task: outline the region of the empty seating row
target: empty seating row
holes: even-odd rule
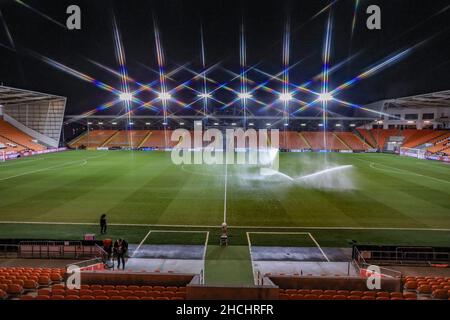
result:
[[[331,132],[302,132],[302,135],[307,141],[313,150],[350,150],[350,147],[346,146],[338,137]]]
[[[44,146],[34,142],[32,137],[26,134],[9,123],[3,120],[0,120],[0,136],[10,141],[27,149],[35,151],[39,151],[47,149]]]
[[[131,148],[135,148],[139,147],[145,138],[150,134],[150,130],[127,130],[125,131],[120,131],[115,134],[112,138],[103,145],[103,147],[118,147]]]
[[[336,132],[335,135],[340,138],[343,142],[353,150],[356,151],[363,151],[367,150],[371,147],[370,146],[360,138],[353,133],[351,132]]]
[[[184,298],[178,297],[162,297],[160,296],[156,297],[144,296],[146,297],[128,296],[127,297],[121,296],[93,296],[89,295],[81,296],[48,296],[44,295],[36,296],[26,295],[22,296],[20,300],[184,300]]]
[[[186,287],[168,286],[154,285],[156,286],[146,285],[141,286],[135,285],[110,285],[93,284],[89,285],[80,285],[80,289],[70,289],[73,290],[132,290],[137,291],[135,290],[144,291],[165,291],[182,292],[186,292]],[[48,290],[70,290],[63,284],[55,284]]]

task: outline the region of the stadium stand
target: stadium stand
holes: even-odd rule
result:
[[[424,144],[425,144],[431,140],[440,136],[446,132],[442,131],[437,131],[431,130],[425,129],[427,130],[411,130],[415,132],[409,136],[403,143],[403,147],[414,148],[415,148]]]
[[[313,150],[321,150],[326,149],[324,139],[324,132],[302,132],[302,134],[308,142],[309,145],[311,146]],[[327,149],[334,150],[350,150],[350,147],[346,146],[338,137],[331,132],[326,132]]]
[[[340,289],[327,290],[321,289],[312,289],[292,288],[280,289],[278,297],[282,300],[445,300],[450,299],[450,277],[407,276],[402,279],[402,288],[398,291],[371,291]]]
[[[173,131],[171,130],[154,130],[156,131],[151,131],[151,133],[148,137],[144,142],[141,147],[148,148],[154,148],[161,149],[173,147],[177,144],[177,142],[171,141],[171,135]]]
[[[26,150],[26,148],[22,146],[16,144],[12,141],[8,139],[4,138],[0,136],[0,150],[2,150],[8,153],[9,152],[20,152]]]
[[[118,147],[131,148],[135,148],[139,147],[145,138],[150,134],[150,130],[129,130],[125,131],[120,131],[116,134],[111,137],[107,142],[102,145],[102,147]]]
[[[376,147],[376,142],[370,131],[365,129],[358,128],[356,131],[357,131],[362,138],[365,143],[372,147]]]
[[[279,144],[281,149],[309,149],[310,147],[307,143],[305,139],[297,132],[287,131],[284,131],[280,132]]]
[[[34,151],[38,151],[45,150],[46,147],[37,143],[33,142],[33,138],[16,128],[4,120],[0,120],[0,138],[6,139],[10,143],[15,144],[22,147],[22,148]]]
[[[87,132],[81,136],[69,143],[69,147],[78,148],[84,146],[88,148],[93,148],[100,147],[110,139],[115,134],[119,132],[116,130],[93,130],[88,132]]]
[[[431,147],[427,149],[428,152],[435,153],[441,152],[449,148],[450,146],[450,132],[444,134],[429,141],[429,143],[434,143],[434,146]]]
[[[384,149],[388,140],[390,136],[401,136],[401,132],[397,129],[371,129],[370,132],[371,132],[371,136],[374,137],[375,141],[375,146],[379,149]]]
[[[363,151],[367,150],[371,147],[366,143],[359,137],[353,133],[349,132],[336,132],[335,135],[339,138],[348,146],[353,150],[356,151]]]

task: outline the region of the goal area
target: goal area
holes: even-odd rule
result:
[[[403,147],[401,148],[400,149],[400,155],[405,156],[412,157],[420,159],[425,159],[426,157],[426,150],[422,149],[412,148]]]

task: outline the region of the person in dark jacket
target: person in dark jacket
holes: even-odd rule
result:
[[[122,262],[123,270],[125,270],[125,257],[127,256],[128,248],[128,243],[124,240],[119,238],[115,243],[114,246],[114,252],[118,262],[118,264],[117,268],[120,269],[120,266]]]
[[[107,230],[107,225],[106,214],[102,214],[101,219],[100,217],[100,222],[101,234],[106,234]]]

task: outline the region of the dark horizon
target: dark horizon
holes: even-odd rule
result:
[[[239,90],[239,79],[229,82],[233,77],[229,71],[240,73],[239,44],[239,30],[242,19],[244,23],[248,67],[255,66],[271,75],[282,71],[283,34],[287,17],[291,20],[290,65],[300,62],[288,72],[291,83],[300,84],[307,82],[322,71],[322,54],[328,11],[317,14],[332,1],[247,1],[243,4],[236,0],[228,1],[108,1],[104,0],[88,1],[26,1],[29,6],[48,16],[44,17],[15,1],[1,1],[2,24],[0,28],[1,82],[5,85],[68,97],[66,115],[82,114],[115,99],[114,94],[59,70],[43,61],[42,55],[118,89],[122,86],[120,79],[92,63],[97,62],[118,72],[119,68],[115,55],[113,31],[113,16],[115,16],[123,43],[128,75],[139,83],[150,83],[159,79],[153,26],[155,17],[158,24],[168,72],[184,64],[197,73],[202,71],[201,56],[200,27],[204,32],[206,67],[221,64],[207,76],[222,84],[226,82],[234,90]],[[330,68],[352,56],[357,56],[330,75],[330,89],[337,87],[387,58],[428,39],[424,44],[415,48],[405,57],[374,75],[343,91],[340,95],[340,99],[360,105],[383,99],[450,89],[450,36],[448,24],[450,13],[448,0],[436,0],[427,2],[408,0],[386,1],[360,1],[353,36],[352,27],[355,1],[341,0],[332,4],[333,20]],[[72,4],[80,6],[82,13],[82,29],[71,31],[63,28],[67,17],[66,8]],[[373,4],[380,5],[382,12],[382,29],[370,31],[366,27],[366,7]],[[169,90],[194,77],[189,71],[183,69],[166,82]],[[194,114],[203,107],[200,101],[184,111],[181,106],[170,106],[170,110],[182,114]],[[195,93],[187,89],[176,92],[176,98],[188,104],[197,98]],[[247,77],[255,82],[249,84],[249,89],[267,80],[267,75],[251,70]],[[212,101],[209,107],[217,112],[229,113],[236,112],[236,104],[225,108]],[[255,93],[262,102],[269,103],[277,98],[273,93],[260,90]],[[217,98],[229,103],[235,98],[230,90],[217,90]],[[96,114],[119,114],[124,112],[123,106],[117,105],[105,110],[98,109]],[[256,114],[270,113],[257,103],[249,103],[249,109]],[[351,109],[332,104],[331,110],[337,113],[351,115]],[[281,92],[282,82],[271,80],[266,86]],[[138,105],[132,103],[135,114],[156,114],[151,109],[137,110]],[[146,102],[154,99],[154,93],[140,93],[139,99]],[[189,81],[190,86],[201,92],[202,81]],[[311,90],[320,91],[320,80],[311,84]],[[298,97],[309,102],[313,98],[303,93],[298,93]],[[130,91],[138,88],[135,83],[130,83]],[[210,91],[218,86],[208,83]],[[309,116],[310,110],[302,112]]]

